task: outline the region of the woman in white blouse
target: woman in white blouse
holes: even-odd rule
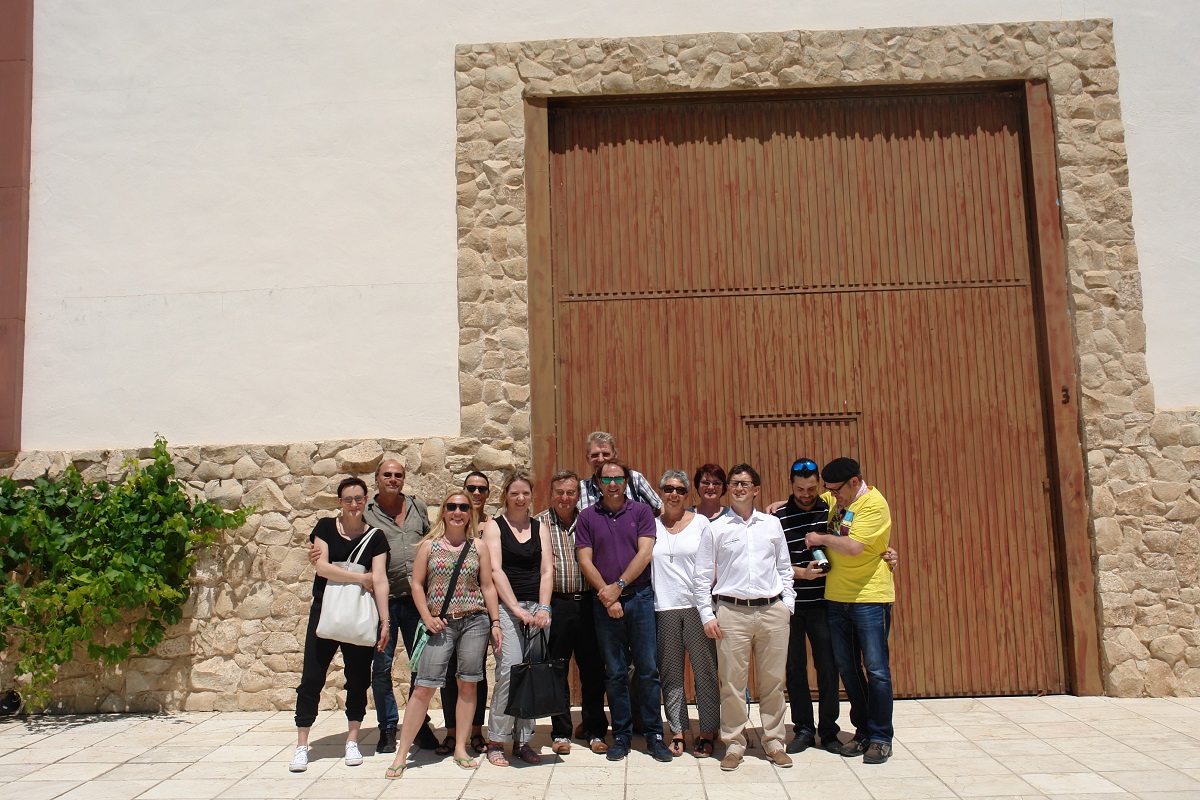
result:
[[[660,479],[659,487],[663,502],[662,514],[656,521],[657,536],[653,553],[652,570],[655,598],[658,662],[668,728],[672,731],[668,746],[676,756],[682,755],[686,746],[685,735],[691,731],[684,689],[685,653],[692,666],[701,733],[695,739],[692,754],[698,758],[711,756],[719,727],[720,706],[715,643],[705,635],[693,591],[695,560],[702,533],[710,524],[704,516],[685,509],[690,486],[687,474],[680,470],[667,470]]]

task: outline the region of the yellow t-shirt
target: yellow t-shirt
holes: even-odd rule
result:
[[[893,603],[895,597],[892,570],[881,557],[889,545],[891,526],[890,509],[883,495],[874,487],[870,487],[868,492],[854,501],[846,510],[853,513],[848,534],[851,538],[864,544],[865,548],[859,556],[842,555],[827,546],[826,554],[831,563],[831,569],[826,578],[825,597],[829,600],[848,603]],[[830,521],[836,516],[835,500],[829,492],[822,495],[830,507]]]

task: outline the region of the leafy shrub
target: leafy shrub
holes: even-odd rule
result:
[[[199,549],[215,542],[221,530],[243,526],[250,509],[228,512],[210,502],[195,502],[175,475],[165,439],[157,436],[148,465],[129,458],[123,478],[115,484],[86,482],[72,464],[59,479],[40,478],[25,488],[8,479],[0,479],[0,653],[16,652],[16,675],[29,677],[19,688],[26,706],[46,704],[58,667],[70,661],[79,645],[86,643],[88,656],[110,667],[129,658],[132,651],[143,655],[164,639],[166,627],[178,623],[190,591],[189,578]]]

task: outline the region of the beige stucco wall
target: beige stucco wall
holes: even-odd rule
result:
[[[329,487],[341,474],[370,472],[386,452],[400,453],[408,467],[411,487],[432,501],[473,466],[490,471],[529,460],[528,306],[524,190],[524,98],[610,94],[986,80],[1046,79],[1052,87],[1076,347],[1084,398],[1082,419],[1089,476],[1106,689],[1116,695],[1200,694],[1200,621],[1197,617],[1200,496],[1200,411],[1158,412],[1145,363],[1145,331],[1111,23],[1096,21],[815,32],[725,33],[630,39],[565,40],[460,46],[456,52],[460,344],[459,359],[463,438],[188,448],[177,451],[182,478],[225,505],[257,504],[260,512],[202,562],[188,617],[154,656],[98,676],[93,668],[71,666],[59,691],[63,708],[293,708],[311,572],[304,561],[304,541],[317,515],[333,508]],[[64,466],[68,456],[98,477],[116,467],[120,454],[32,453],[3,469],[25,479]]]

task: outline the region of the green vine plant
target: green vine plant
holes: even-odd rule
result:
[[[72,464],[57,478],[40,477],[25,487],[5,478],[0,479],[0,655],[16,658],[15,672],[25,708],[46,707],[58,668],[71,660],[85,643],[88,657],[109,667],[127,660],[132,653],[145,654],[163,640],[167,627],[179,623],[190,591],[190,575],[199,550],[214,543],[222,531],[242,526],[252,508],[229,512],[212,503],[194,501],[176,475],[164,437],[157,436],[147,464],[132,458],[126,461],[122,479],[115,483],[85,481]]]

